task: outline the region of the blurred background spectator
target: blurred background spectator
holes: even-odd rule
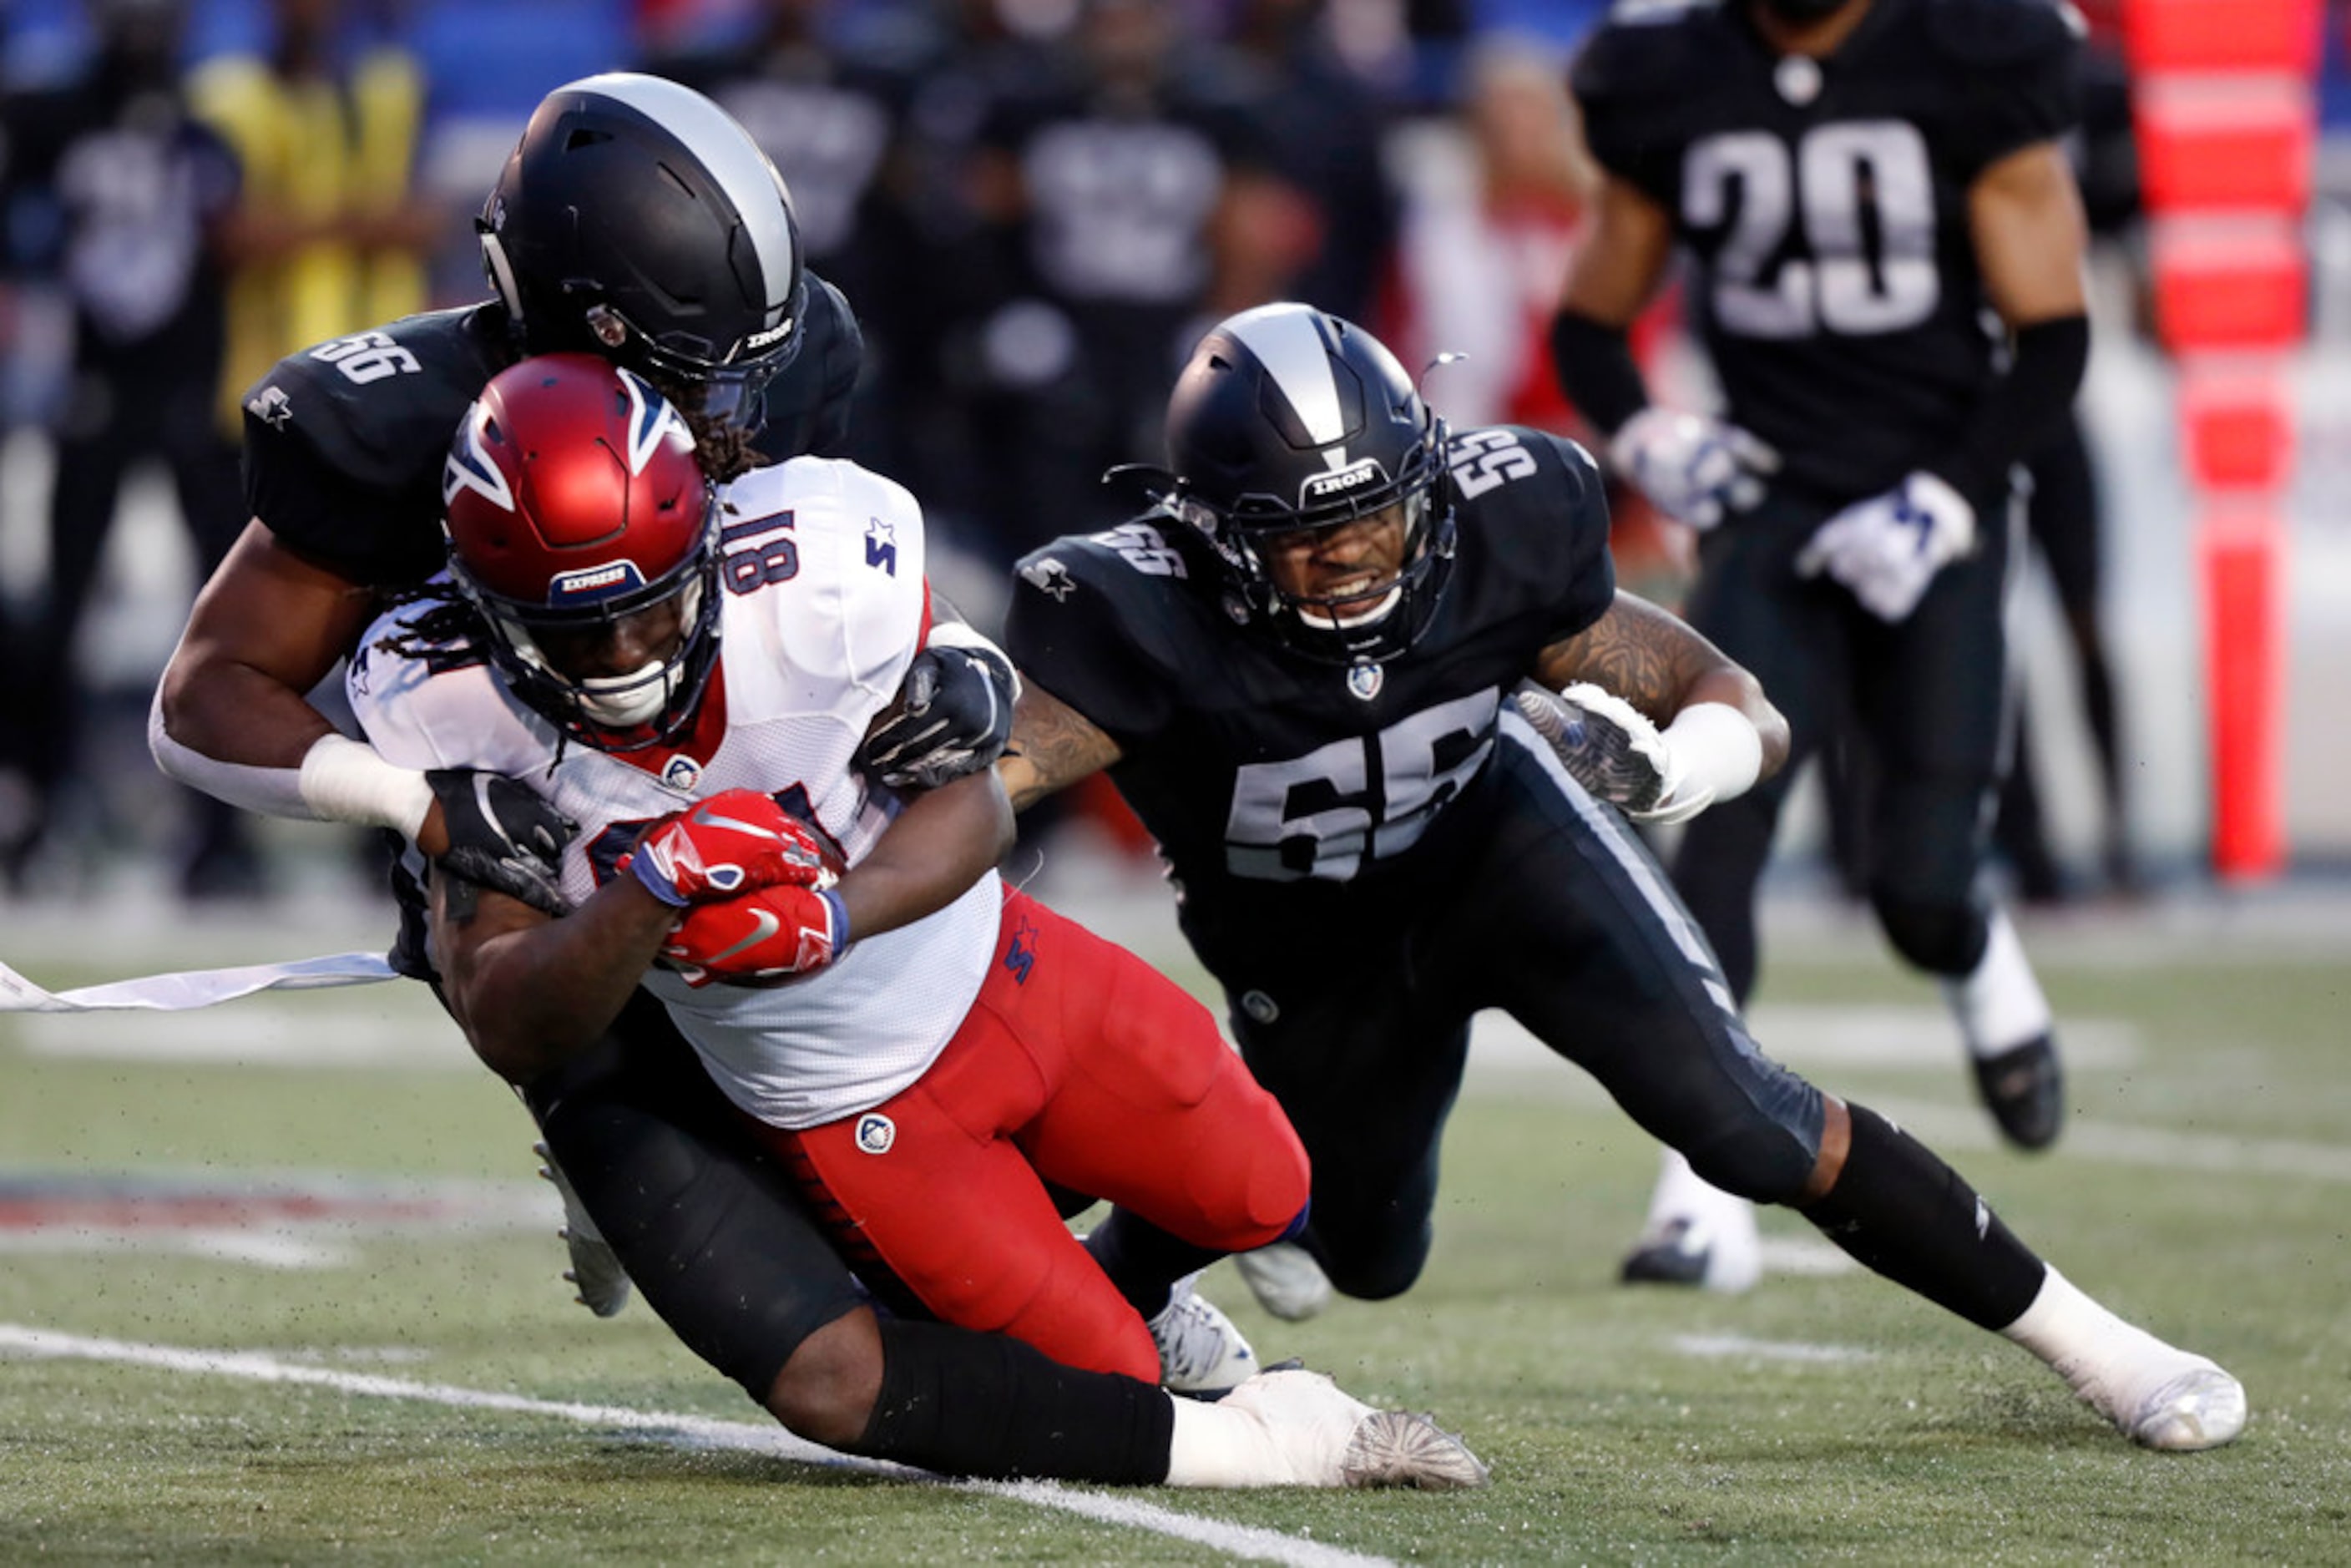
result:
[[[239,212],[239,164],[231,149],[198,117],[183,87],[180,57],[185,15],[179,0],[93,0],[89,52],[58,82],[6,95],[0,191],[6,215],[8,296],[0,314],[11,358],[32,347],[27,313],[13,308],[26,287],[54,287],[70,311],[58,389],[45,401],[55,445],[48,492],[46,570],[38,587],[14,580],[2,609],[10,675],[0,763],[9,773],[0,802],[0,876],[18,890],[43,850],[115,840],[122,825],[103,820],[104,796],[67,787],[106,757],[83,746],[91,701],[73,656],[129,469],[153,460],[167,471],[198,567],[209,570],[244,525],[234,443],[215,416],[224,358],[223,281]],[[197,895],[249,890],[258,875],[242,814],[209,798],[179,792],[192,841],[180,847],[182,889]]]
[[[1109,463],[1157,456],[1155,414],[1167,378],[1203,319],[1271,297],[1301,297],[1383,329],[1426,374],[1430,401],[1450,418],[1579,428],[1543,370],[1539,325],[1578,231],[1583,179],[1559,73],[1604,0],[11,0],[0,47],[9,99],[0,498],[0,601],[20,678],[0,724],[0,866],[90,886],[164,868],[192,893],[245,890],[259,880],[233,841],[203,870],[206,841],[146,762],[138,726],[195,582],[244,517],[236,486],[190,478],[229,459],[208,422],[165,414],[167,387],[198,387],[217,413],[278,353],[413,308],[465,303],[484,294],[469,223],[534,102],[558,82],[606,68],[653,68],[693,81],[745,121],[787,174],[813,266],[849,293],[872,348],[854,428],[858,456],[914,487],[961,565],[941,585],[987,624],[1003,562],[1029,542],[1122,517],[1095,477]],[[2055,585],[2027,593],[2020,632],[2034,721],[2002,833],[2023,892],[2163,880],[2201,865],[2208,807],[2189,498],[2175,456],[2168,364],[2146,336],[2128,199],[2101,199],[2103,154],[2130,151],[2120,79],[2085,144],[2085,183],[2109,227],[2075,482],[2044,486]],[[2327,140],[2310,225],[2314,342],[2295,362],[2304,459],[2294,514],[2294,711],[2327,711],[2351,663],[2351,530],[2341,505],[2351,421],[2351,162]],[[67,136],[105,120],[132,76],[101,62],[114,29],[133,18],[183,20],[180,45],[146,68],[193,148],[225,145],[242,169],[242,196],[183,203],[99,275],[155,316],[93,333],[95,300],[67,263],[77,223],[56,159]],[[2351,861],[2351,810],[2328,784],[2351,757],[2335,725],[2289,725],[2287,811],[2298,865]],[[1627,504],[1616,540],[1625,581],[1670,603],[1681,584],[1680,539]],[[1667,311],[1641,340],[1651,374],[1675,402],[1704,401],[1703,375]],[[2327,128],[2351,127],[2350,0],[2330,0],[2320,99]],[[259,828],[271,878],[349,875],[347,857],[279,856],[301,828]],[[1829,837],[1816,807],[1792,821],[1786,862],[1819,864]],[[121,377],[140,332],[177,334],[137,351],[141,397],[90,400],[83,389]],[[226,313],[229,365],[207,373],[201,332]],[[2110,32],[2118,5],[2085,7]]]

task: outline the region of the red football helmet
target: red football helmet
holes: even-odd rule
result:
[[[719,634],[716,503],[683,416],[638,375],[589,354],[557,354],[525,360],[490,380],[460,424],[444,469],[444,516],[453,580],[487,623],[491,660],[524,701],[568,734],[601,750],[633,750],[665,741],[687,724],[716,662]],[[674,653],[618,675],[575,676],[558,667],[541,644],[607,632],[616,622],[676,599],[683,637]]]

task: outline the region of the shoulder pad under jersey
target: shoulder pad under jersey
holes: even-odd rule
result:
[[[1938,52],[1952,64],[1980,69],[2011,68],[2072,52],[2087,34],[2083,18],[2066,0],[1924,0],[1928,36]]]
[[[1591,34],[1576,56],[1571,70],[1571,85],[1576,97],[1584,101],[1646,98],[1664,91],[1693,91],[1690,68],[1704,52],[1703,30],[1718,19],[1720,0],[1618,0],[1600,27]]]
[[[507,362],[501,323],[481,320],[484,306],[407,317],[379,329],[307,347],[282,359],[247,392],[245,405],[247,423],[301,438],[327,468],[360,486],[388,489],[407,485],[423,467],[436,471],[456,425],[486,381]]]

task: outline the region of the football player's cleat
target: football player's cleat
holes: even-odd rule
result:
[[[1716,1224],[1687,1217],[1677,1217],[1649,1231],[1622,1262],[1619,1275],[1624,1281],[1692,1285],[1724,1293],[1741,1293],[1755,1285],[1761,1272],[1761,1247],[1751,1211],[1743,1200],[1732,1199],[1746,1210],[1741,1223]]]
[[[1147,1324],[1160,1356],[1162,1386],[1176,1394],[1218,1398],[1260,1371],[1250,1343],[1222,1311],[1196,1292],[1196,1273],[1176,1282],[1166,1307],[1149,1320]]]
[[[1357,1488],[1408,1486],[1435,1490],[1470,1489],[1489,1484],[1489,1471],[1457,1436],[1442,1432],[1427,1416],[1377,1410],[1345,1394],[1326,1375],[1299,1369],[1264,1372],[1236,1387],[1217,1408],[1244,1417],[1250,1451],[1238,1484]]]
[[[2052,1035],[2044,1033],[2021,1046],[1991,1057],[1971,1059],[1980,1096],[2003,1134],[2017,1146],[2033,1151],[2053,1144],[2064,1125],[2064,1103],[2062,1069]]]
[[[1289,1322],[1313,1318],[1327,1307],[1333,1294],[1332,1285],[1318,1262],[1303,1247],[1289,1242],[1277,1242],[1235,1256],[1235,1263],[1259,1305],[1270,1314]]]
[[[567,1244],[571,1266],[562,1277],[576,1287],[576,1300],[601,1318],[615,1316],[625,1306],[632,1287],[616,1253],[602,1236],[544,1141],[533,1145],[543,1163],[538,1174],[555,1186],[562,1200],[565,1222],[559,1234]]]
[[[2001,1333],[2039,1356],[2065,1380],[2075,1395],[2137,1444],[2165,1451],[2194,1451],[2222,1446],[2239,1435],[2247,1420],[2248,1406],[2243,1385],[2208,1358],[2181,1350],[2116,1316],[2050,1268],[2030,1309]]]

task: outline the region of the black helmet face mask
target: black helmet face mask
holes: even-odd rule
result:
[[[765,389],[799,353],[809,293],[797,224],[783,181],[744,129],[703,95],[664,78],[614,72],[560,87],[539,105],[477,222],[486,268],[528,352],[590,350],[658,381],[686,412],[748,432],[762,421]]]
[[[1167,443],[1176,487],[1165,504],[1208,536],[1252,617],[1302,655],[1341,664],[1376,663],[1399,655],[1426,629],[1449,574],[1455,542],[1454,497],[1444,468],[1445,431],[1388,350],[1359,328],[1304,305],[1277,304],[1242,312],[1214,328],[1195,350],[1170,400]]]

